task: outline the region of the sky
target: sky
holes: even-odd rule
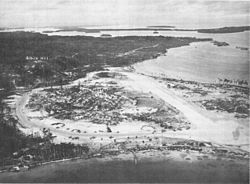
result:
[[[110,26],[117,27],[121,26],[140,27],[154,25],[165,25],[176,26],[180,28],[205,28],[229,26],[233,26],[250,25],[250,1],[240,1],[236,0],[231,1],[201,0],[0,0],[0,27],[42,27],[75,26],[81,26],[85,27],[90,26]]]

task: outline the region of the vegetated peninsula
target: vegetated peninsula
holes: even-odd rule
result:
[[[81,77],[84,77],[87,72],[99,70],[105,66],[125,66],[148,59],[154,58],[166,52],[166,49],[186,45],[192,42],[201,41],[209,41],[212,39],[181,38],[171,37],[165,37],[161,36],[157,37],[153,37],[145,36],[146,37],[135,36],[108,38],[99,38],[79,36],[70,37],[54,36],[49,36],[37,33],[19,32],[15,32],[11,33],[0,33],[0,54],[1,84],[0,88],[10,88],[11,81],[15,80],[17,86],[32,85],[40,83],[44,84],[47,82],[51,83],[52,82],[67,81]],[[64,72],[72,72],[67,74]]]
[[[65,32],[74,31],[78,32],[93,33],[98,33],[101,31],[97,29],[90,29],[78,27],[59,27],[59,29],[54,31],[43,31],[43,33],[47,33],[60,32]]]
[[[156,26],[146,26],[149,28],[175,28],[175,26],[170,26],[162,25],[158,25]]]

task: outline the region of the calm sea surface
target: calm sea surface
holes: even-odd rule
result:
[[[236,163],[233,161],[205,160],[201,162],[180,162],[171,160],[153,161],[149,159],[140,160],[136,166],[132,160],[124,161],[101,161],[90,159],[92,160],[81,160],[47,165],[36,168],[29,171],[17,173],[0,173],[0,182],[59,182],[57,183],[66,182],[103,182],[107,183],[130,182],[141,182],[154,183],[158,182],[162,183],[177,182],[187,183],[194,182],[198,183],[211,182],[226,183],[230,182],[244,183],[248,183],[248,163],[242,164]]]
[[[160,35],[165,36],[186,37],[209,38],[222,42],[226,42],[230,45],[219,47],[210,42],[200,42],[194,43],[189,46],[179,47],[180,48],[169,49],[166,55],[153,60],[150,60],[140,63],[134,65],[138,72],[143,72],[149,74],[163,74],[169,77],[186,79],[187,80],[193,80],[205,82],[215,82],[218,78],[236,80],[249,80],[249,41],[250,31],[247,31],[238,33],[216,34],[209,34],[199,33],[192,31],[159,31],[159,34],[153,34],[153,31],[107,31],[99,33],[86,33],[71,31],[73,32],[67,32],[51,33],[48,35],[67,35],[72,36],[77,35],[81,35],[98,37],[102,34],[110,34],[113,36],[158,36]],[[242,50],[236,47],[241,47],[248,48],[248,50]]]
[[[165,56],[161,56],[156,59],[152,60],[148,60],[134,65],[135,69],[139,72],[156,75],[163,74],[167,76],[167,77],[176,78],[187,80],[192,80],[204,82],[215,82],[218,78],[225,79],[225,78],[233,80],[249,80],[249,51],[241,50],[231,46],[225,47],[218,47],[209,42],[196,42],[198,43],[193,43],[189,46],[179,47],[180,48],[169,49]]]
[[[105,31],[98,33],[88,33],[72,31],[67,32],[58,32],[50,33],[47,35],[75,36],[79,35],[99,37],[103,34],[110,34],[113,36],[158,36],[160,35],[165,36],[188,37],[207,38],[211,38],[217,41],[229,43],[231,45],[224,47],[226,46],[219,47],[210,42],[204,42],[192,43],[191,45],[177,48],[169,49],[166,56],[161,56],[153,60],[148,60],[134,65],[135,69],[139,72],[158,75],[163,74],[169,77],[185,79],[186,80],[193,80],[205,82],[215,82],[218,78],[236,80],[249,80],[249,45],[250,31],[247,31],[238,33],[214,34],[198,33],[194,31],[158,31],[160,34],[154,34],[153,31]],[[47,30],[55,30],[57,29],[49,28],[44,29],[23,29],[26,31],[32,31],[41,32]],[[241,50],[235,47],[241,47],[248,48],[248,50]],[[14,29],[8,31],[18,31]]]

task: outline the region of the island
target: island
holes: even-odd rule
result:
[[[222,33],[235,33],[239,32],[248,31],[250,30],[250,26],[240,26],[238,27],[224,27],[220,28],[208,29],[198,29],[196,30],[200,33],[215,33],[213,34]]]
[[[171,78],[164,76],[148,75],[135,70],[134,64],[150,59],[154,59],[166,53],[168,49],[185,46],[195,42],[210,42],[214,40],[207,38],[148,36],[131,36],[102,38],[83,36],[49,36],[44,34],[27,32],[5,32],[0,34],[0,90],[1,99],[0,150],[0,181],[18,181],[23,174],[32,181],[38,180],[35,173],[54,164],[71,164],[73,171],[75,162],[83,162],[80,167],[84,167],[87,163],[110,164],[110,168],[116,168],[120,164],[124,164],[133,171],[138,167],[143,167],[149,160],[154,161],[153,165],[159,161],[178,170],[183,167],[199,169],[206,176],[207,171],[212,172],[217,169],[225,171],[226,175],[238,179],[238,173],[231,175],[231,165],[240,170],[242,180],[245,181],[248,175],[247,169],[249,160],[247,148],[245,142],[246,135],[242,127],[231,126],[225,130],[228,121],[215,123],[208,116],[215,118],[215,114],[227,119],[231,119],[245,123],[249,117],[249,89],[248,82],[243,80],[234,81],[229,79],[221,79],[216,83],[205,83]],[[63,173],[64,166],[58,171],[42,172],[47,176],[53,173]],[[50,181],[40,174],[39,181]],[[66,175],[59,178],[67,182]],[[82,181],[84,174],[75,180]],[[155,167],[157,173],[163,167]],[[191,175],[192,171],[187,170],[186,174]],[[225,137],[220,135],[223,128]],[[151,169],[144,172],[150,175]],[[170,181],[178,181],[175,177]],[[194,174],[192,179],[198,179]],[[93,180],[99,182],[98,177]],[[104,167],[99,165],[95,168]],[[217,175],[217,179],[222,177]]]

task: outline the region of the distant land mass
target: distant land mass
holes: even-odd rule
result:
[[[60,27],[59,30],[53,31],[44,31],[43,33],[63,32],[74,31],[78,32],[93,33],[99,33],[102,31],[196,31],[200,33],[232,33],[241,32],[245,31],[250,30],[250,26],[229,27],[216,28],[206,29],[182,29],[174,28],[174,26],[149,26],[145,28],[126,28],[120,29],[122,28],[117,29],[113,28],[107,29],[93,29],[74,27]]]
[[[73,28],[69,27],[71,28],[64,28],[54,31],[43,31],[43,33],[48,33],[59,32],[63,32],[74,31],[78,32],[93,33],[98,33],[102,31],[153,31],[157,30],[166,31],[170,31],[173,29],[168,29],[146,28],[133,28],[117,29],[95,29],[79,28]]]
[[[47,33],[60,32],[67,32],[74,31],[78,32],[93,33],[98,33],[101,31],[97,29],[90,29],[75,27],[62,27],[60,28],[58,29],[60,30],[50,31],[43,31],[43,33]]]
[[[245,31],[250,30],[250,26],[242,26],[238,27],[225,27],[221,28],[207,29],[198,29],[196,30],[200,33],[232,33],[241,32]]]
[[[160,26],[146,26],[149,28],[175,28],[175,26],[168,26],[160,25],[162,26],[158,25]]]

